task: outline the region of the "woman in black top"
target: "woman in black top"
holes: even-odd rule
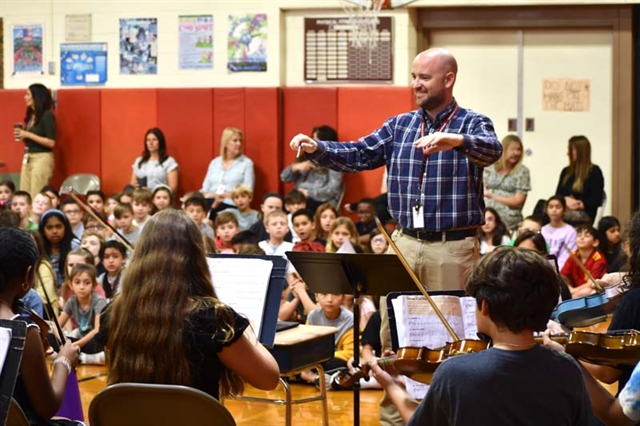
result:
[[[56,126],[55,117],[52,111],[53,107],[53,101],[49,90],[43,84],[32,84],[25,93],[26,113],[22,127],[14,127],[14,136],[16,140],[23,140],[25,147],[25,152],[22,165],[20,183],[20,189],[29,192],[33,197],[48,183],[53,174],[54,164],[53,149],[55,145],[56,133]]]
[[[598,207],[602,205],[604,190],[604,178],[601,169],[591,162],[591,146],[589,140],[584,136],[574,136],[569,139],[568,152],[570,164],[562,170],[558,184],[556,194],[565,198],[567,207],[564,220],[574,226],[581,224],[592,224],[595,218]]]

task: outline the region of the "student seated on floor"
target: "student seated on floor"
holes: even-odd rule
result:
[[[322,363],[324,370],[329,373],[333,370],[339,369],[347,366],[347,361],[354,355],[353,314],[342,306],[343,299],[343,295],[324,293],[316,293],[316,298],[321,307],[310,312],[307,318],[307,324],[312,325],[337,327],[338,331],[335,335],[335,348],[334,357],[326,362]],[[301,378],[308,383],[312,383],[319,387],[320,380],[318,373],[314,370],[308,370],[301,373]]]
[[[392,375],[374,362],[372,369],[377,380],[382,385],[408,425],[490,425],[494,426],[529,425],[587,425],[590,411],[590,403],[580,369],[575,360],[537,344],[532,332],[545,330],[547,322],[558,301],[560,278],[547,260],[534,251],[508,247],[500,247],[484,256],[471,270],[466,282],[466,292],[476,298],[476,318],[478,331],[491,338],[493,345],[490,349],[449,358],[437,368],[427,394],[420,404],[411,398],[405,388],[401,377]]]

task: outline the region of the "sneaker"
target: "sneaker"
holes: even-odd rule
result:
[[[329,375],[325,373],[324,375],[325,379],[325,388],[326,390],[330,390],[332,389],[331,385],[332,381],[332,376]],[[316,388],[321,389],[320,384],[320,376],[319,376],[315,378],[314,384]]]
[[[105,351],[100,352],[95,354],[80,353],[79,358],[79,362],[82,364],[105,365],[106,360],[105,357]]]

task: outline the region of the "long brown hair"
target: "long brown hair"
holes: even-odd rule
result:
[[[110,310],[108,347],[110,351],[109,383],[132,382],[192,385],[192,377],[186,354],[183,333],[190,312],[215,306],[217,334],[222,332],[227,342],[233,339],[233,314],[227,306],[219,302],[212,284],[206,260],[202,235],[196,224],[182,210],[166,209],[153,216],[145,226],[137,243],[135,251],[122,282],[122,292],[113,302]],[[222,365],[220,391],[221,396],[241,393],[243,389],[243,380]]]
[[[591,157],[591,146],[589,141],[585,136],[579,135],[581,136],[574,136],[569,139],[569,155],[570,163],[568,171],[563,180],[563,184],[565,184],[573,175],[574,179],[572,190],[578,193],[582,192],[584,188],[584,181],[588,176],[592,166]],[[578,157],[574,160],[571,150],[575,149]]]
[[[509,134],[502,139],[501,143],[503,147],[503,152],[501,157],[496,161],[495,166],[495,170],[499,172],[505,168],[505,162],[507,151],[510,145],[514,143],[518,143],[523,151],[523,144],[521,139],[517,135],[513,134]],[[523,155],[522,153],[517,163],[507,174],[508,175],[514,172],[521,164],[523,160]]]

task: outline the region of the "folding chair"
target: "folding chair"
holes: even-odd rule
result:
[[[71,186],[77,193],[84,195],[89,191],[94,190],[100,190],[100,180],[97,176],[93,174],[83,173],[78,173],[80,174],[75,174],[68,177],[64,180],[60,187],[61,189],[60,193],[66,193],[71,192],[66,189]]]
[[[235,421],[227,409],[215,398],[199,390],[183,386],[171,385],[131,383],[120,383],[108,387],[99,392],[91,402],[89,409],[89,423],[93,426],[119,426],[129,424],[151,424],[155,426],[196,425],[202,424],[224,426],[236,426]]]

